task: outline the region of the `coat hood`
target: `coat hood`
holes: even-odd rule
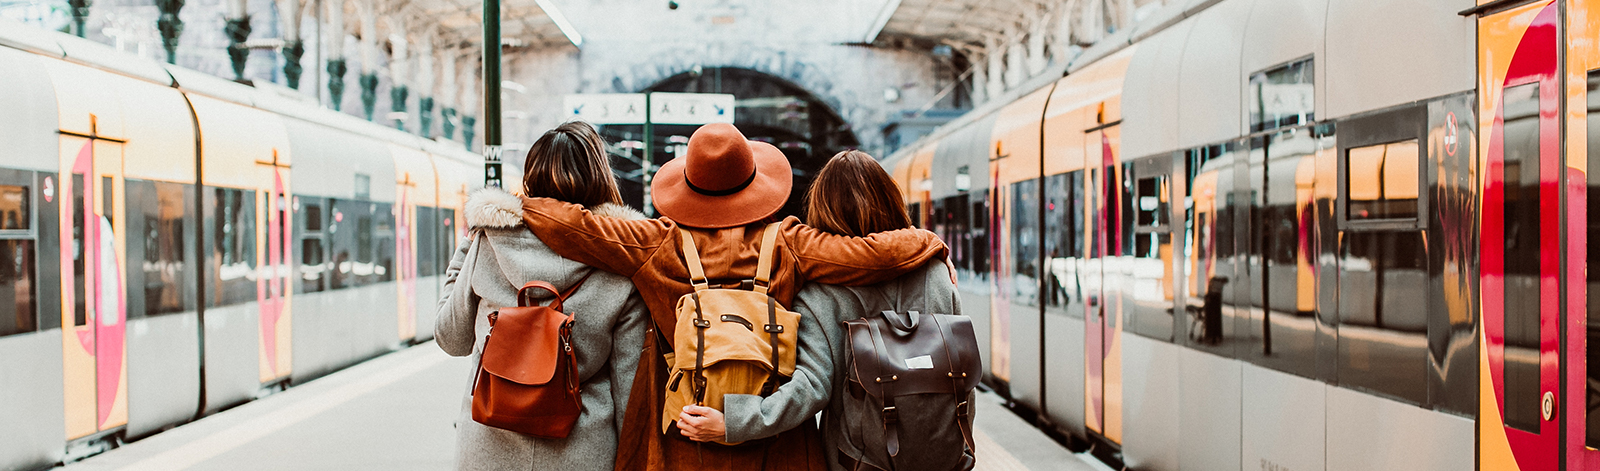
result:
[[[466,220],[470,229],[482,229],[497,228],[504,229],[522,227],[522,199],[500,188],[486,187],[471,194],[466,204]],[[637,220],[647,219],[642,213],[628,206],[607,203],[589,209],[593,214],[620,219]]]

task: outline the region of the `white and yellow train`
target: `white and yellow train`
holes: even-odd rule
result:
[[[43,468],[122,440],[145,436],[430,337],[443,271],[463,230],[458,218],[469,190],[483,185],[482,158],[452,142],[429,140],[338,113],[298,99],[162,64],[132,58],[90,41],[4,22],[0,24],[0,275],[0,469]]]
[[[1046,428],[1138,470],[1600,470],[1600,166],[1600,0],[1184,0],[1100,42],[1058,72],[966,116],[887,159],[920,225],[938,232],[954,247],[967,307],[987,344],[988,381]]]

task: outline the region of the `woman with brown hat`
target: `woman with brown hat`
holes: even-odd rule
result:
[[[564,439],[543,439],[478,423],[472,419],[472,386],[468,386],[457,421],[456,470],[547,469],[602,471],[612,469],[620,429],[649,316],[641,299],[627,277],[602,272],[562,257],[522,226],[520,198],[497,188],[485,188],[469,196],[464,217],[474,236],[457,251],[447,271],[435,332],[438,346],[452,356],[474,356],[469,363],[476,374],[490,328],[490,314],[499,308],[518,306],[518,288],[531,281],[546,281],[570,296],[564,303],[575,312],[571,335],[576,360],[581,411],[572,432]],[[622,204],[599,136],[587,122],[568,122],[544,134],[531,146],[524,168],[524,193],[568,201],[612,217],[641,219],[645,216]]]
[[[736,283],[754,278],[765,223],[786,201],[792,186],[792,171],[783,153],[769,144],[746,140],[731,124],[710,124],[698,129],[690,139],[687,154],[662,166],[651,186],[656,206],[665,218],[637,222],[597,216],[578,206],[546,198],[524,198],[523,222],[560,255],[632,279],[648,306],[654,324],[646,337],[618,448],[617,469],[818,470],[827,468],[815,425],[805,424],[769,439],[732,446],[700,444],[684,437],[675,429],[662,434],[660,424],[668,369],[661,355],[671,348],[677,321],[674,303],[693,290],[678,230],[689,233],[711,284]],[[823,233],[790,217],[778,223],[775,267],[771,273],[770,294],[780,305],[790,305],[800,287],[808,281],[844,285],[867,285],[890,280],[945,257],[946,248],[931,232],[908,229],[855,238]]]
[[[749,440],[772,436],[811,420],[819,412],[824,412],[822,423],[827,445],[826,455],[833,470],[868,469],[952,469],[951,460],[969,467],[973,464],[971,450],[963,452],[961,443],[942,443],[935,446],[951,453],[902,453],[890,464],[861,444],[848,439],[845,399],[847,393],[846,333],[841,323],[886,311],[961,315],[960,299],[945,263],[932,262],[897,279],[871,286],[849,287],[811,283],[798,292],[793,309],[801,314],[800,338],[821,336],[820,346],[801,345],[795,378],[818,378],[822,381],[791,381],[769,396],[726,396],[722,413],[709,420],[689,422],[683,429],[696,440],[712,439],[720,432],[731,440]],[[864,152],[847,150],[833,157],[818,174],[807,195],[807,223],[823,231],[846,236],[863,236],[912,227],[899,187],[877,161]],[[916,417],[930,410],[914,407],[901,407],[904,424],[922,423],[951,417]],[[964,418],[970,430],[971,413]]]

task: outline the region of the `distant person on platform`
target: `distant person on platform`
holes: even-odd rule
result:
[[[653,322],[640,357],[617,456],[618,470],[708,469],[713,470],[826,470],[822,439],[813,423],[807,422],[768,439],[728,446],[691,441],[677,428],[682,420],[714,419],[721,412],[691,405],[663,432],[663,404],[668,368],[663,356],[675,342],[676,301],[693,290],[678,230],[687,230],[698,249],[709,282],[720,285],[738,284],[754,277],[765,226],[788,199],[794,175],[784,154],[770,144],[748,140],[730,124],[709,124],[698,129],[690,139],[686,154],[663,165],[652,182],[652,197],[663,218],[639,221],[602,217],[576,205],[549,198],[526,198],[523,205],[523,222],[560,255],[614,273],[630,276],[648,306]],[[790,217],[780,223],[770,293],[779,304],[790,306],[798,290],[807,282],[847,285],[869,285],[894,279],[945,257],[947,249],[931,232],[910,229],[857,238],[827,234]],[[820,348],[828,342],[816,329],[799,332],[799,349]],[[796,378],[790,379],[820,384],[826,378]]]
[[[522,225],[521,198],[494,187],[470,195],[464,214],[472,235],[451,260],[438,310],[436,336],[439,347],[452,356],[473,356],[471,378],[475,378],[486,335],[489,331],[488,314],[502,307],[518,306],[517,290],[531,280],[547,281],[564,293],[586,275],[593,274],[565,300],[566,312],[575,312],[571,334],[580,382],[581,412],[569,437],[559,440],[540,439],[474,422],[470,381],[457,424],[457,470],[547,469],[610,471],[616,455],[618,438],[649,314],[629,279],[601,271],[560,256]],[[544,134],[531,147],[524,166],[523,190],[526,194],[558,200],[621,219],[644,219],[643,215],[622,204],[601,139],[592,126],[582,122],[568,122]]]

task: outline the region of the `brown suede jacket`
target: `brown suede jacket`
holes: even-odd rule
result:
[[[731,447],[690,442],[673,429],[664,434],[657,432],[668,371],[661,355],[670,349],[671,333],[675,331],[677,300],[692,291],[677,232],[680,227],[692,233],[707,275],[712,284],[732,284],[755,277],[764,223],[721,229],[702,229],[679,226],[669,219],[625,220],[596,216],[576,205],[546,198],[523,198],[523,223],[558,255],[590,266],[631,278],[655,321],[642,352],[619,441],[616,469],[825,470],[821,439],[813,425],[800,427],[768,440]],[[948,248],[931,232],[912,228],[856,238],[824,233],[790,217],[782,221],[770,291],[780,304],[791,307],[795,295],[806,282],[851,286],[866,286],[892,280],[945,256]]]

